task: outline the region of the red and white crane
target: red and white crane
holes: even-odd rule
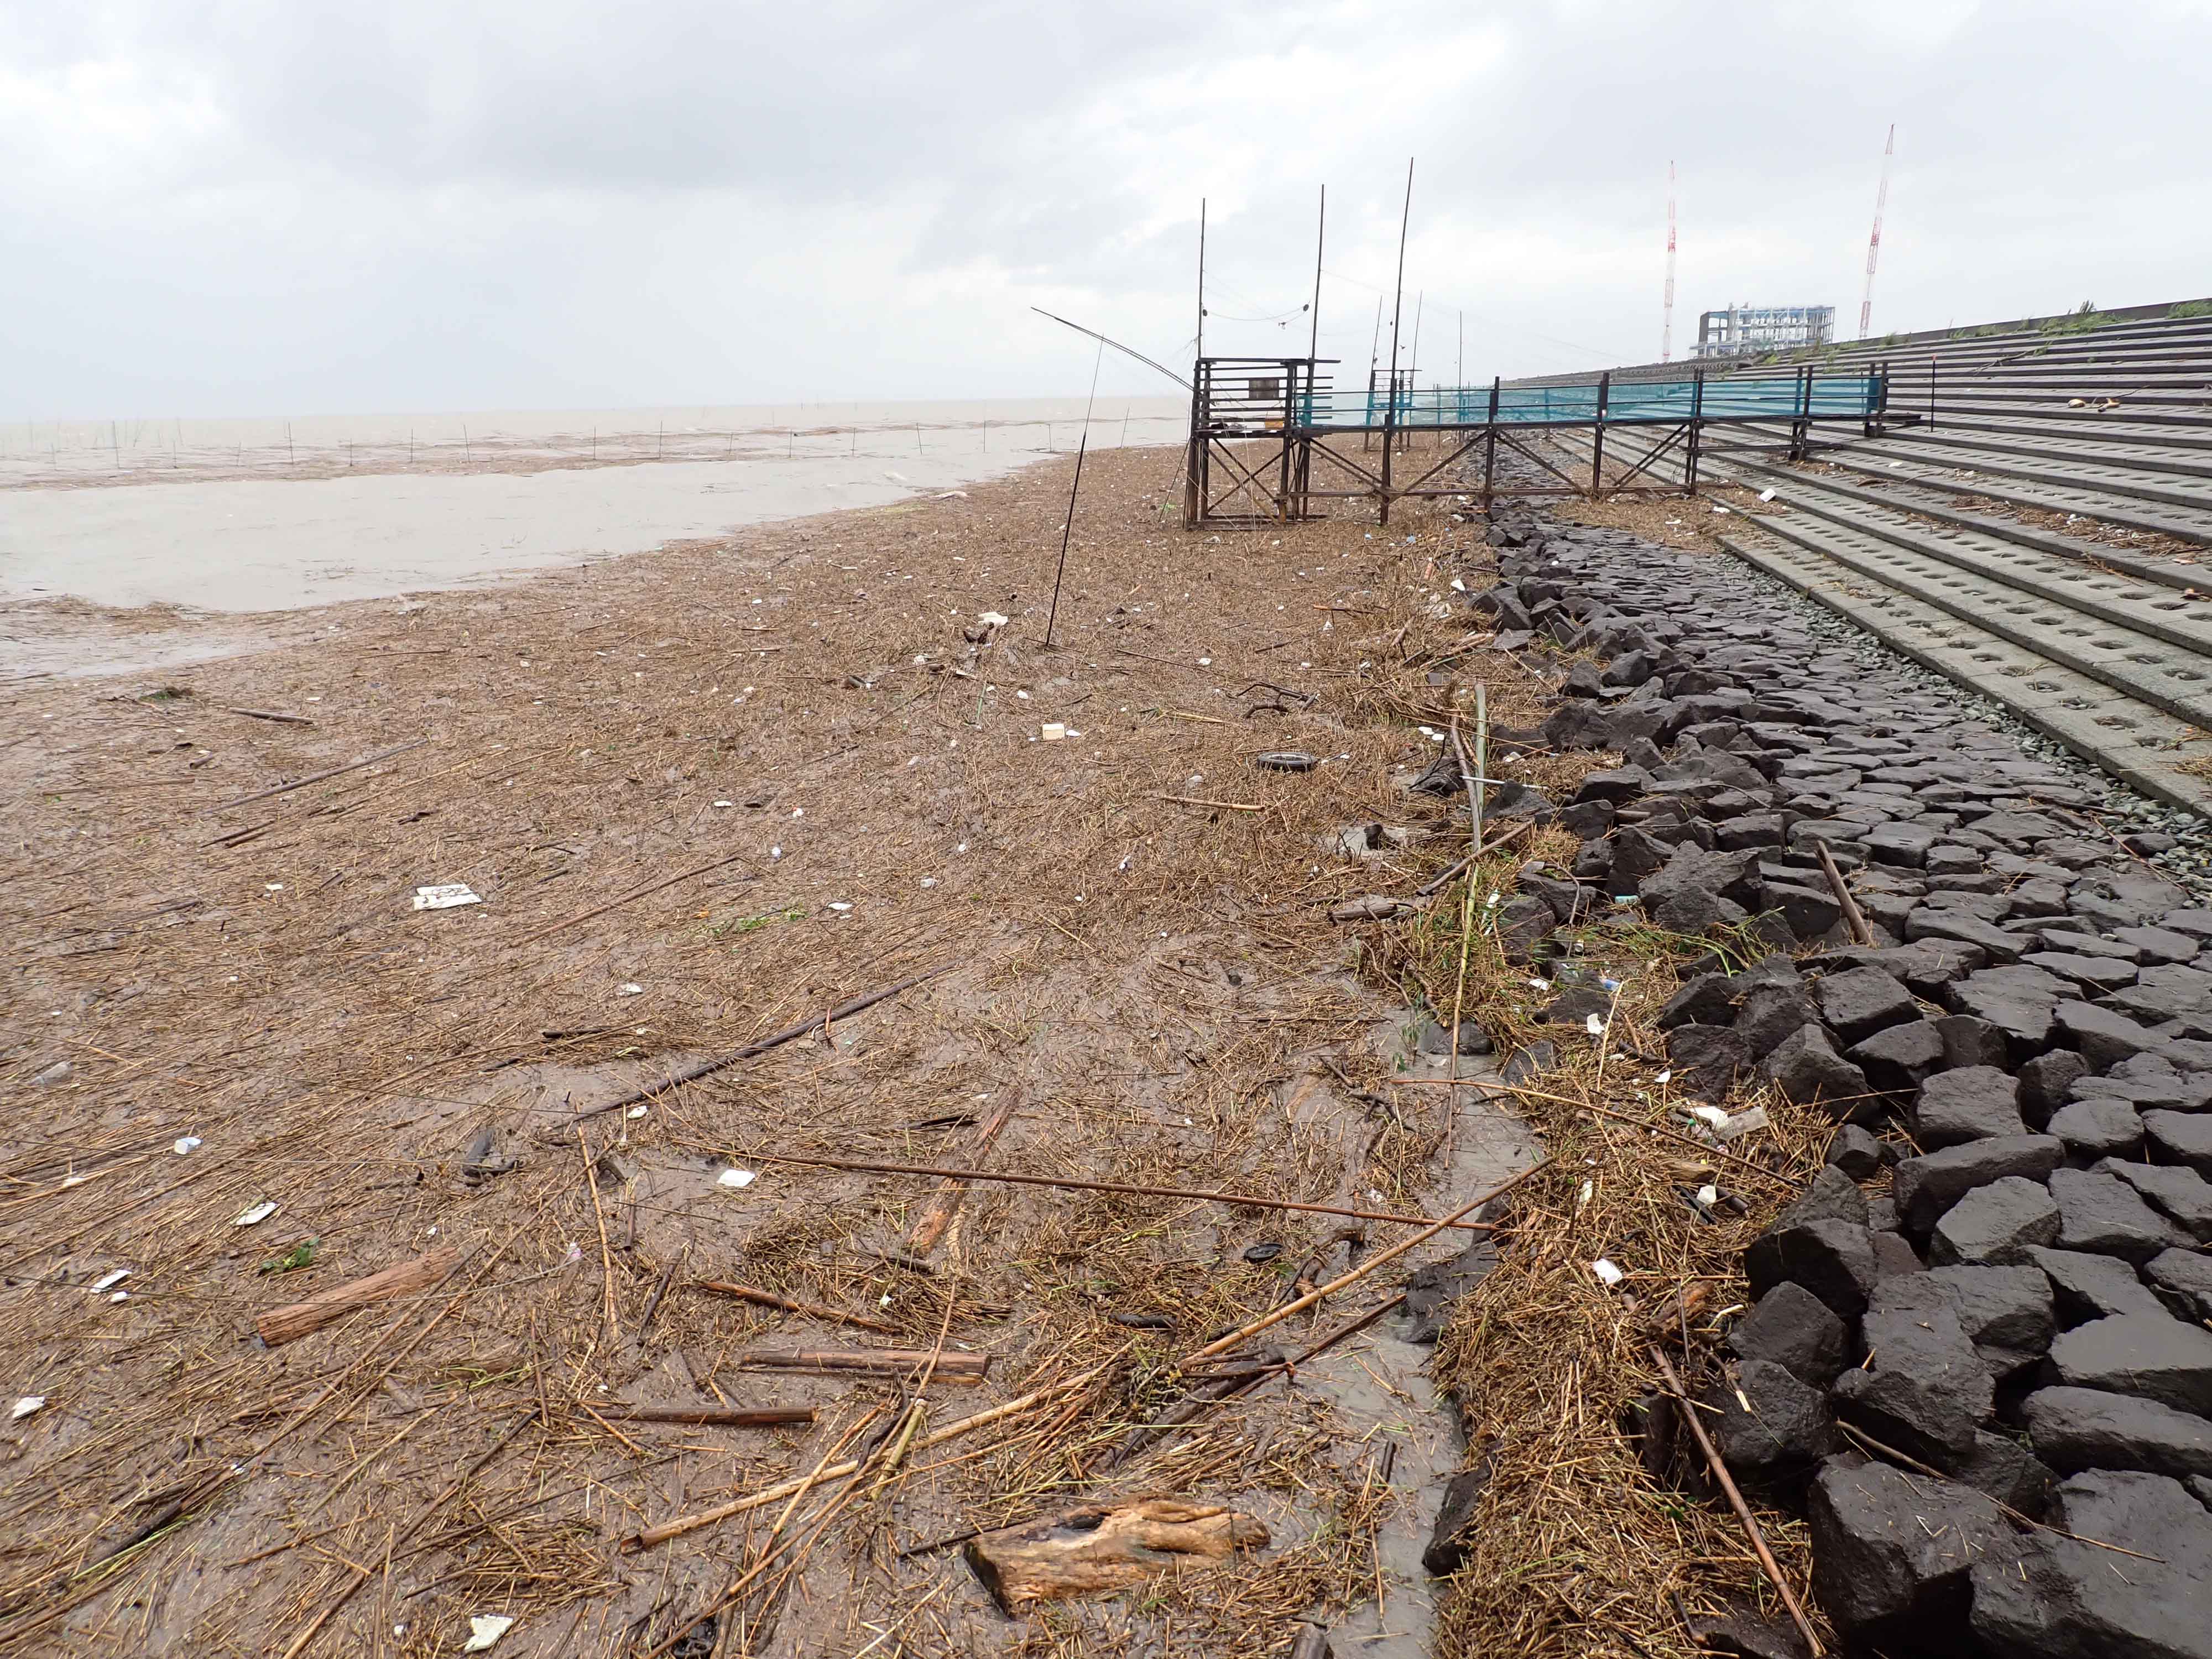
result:
[[[1671,362],[1671,320],[1675,293],[1676,236],[1675,163],[1669,161],[1667,249],[1662,315],[1662,362]]]
[[[1881,225],[1886,203],[1890,163],[1894,147],[1894,123],[1889,128],[1881,172],[1875,210],[1867,258],[1858,336],[1863,340],[1870,333],[1871,297],[1881,242]]]

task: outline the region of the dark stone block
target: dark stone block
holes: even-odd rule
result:
[[[2058,1169],[2048,1177],[2050,1189],[2061,1213],[2058,1248],[2092,1251],[2144,1263],[2165,1249],[2193,1243],[2187,1235],[2148,1206],[2134,1189],[2113,1175],[2075,1169]]]
[[[2087,1164],[2108,1156],[2131,1157],[2140,1151],[2143,1143],[2143,1125],[2132,1105],[2124,1099],[2110,1097],[2090,1097],[2060,1108],[2048,1121],[2047,1130],[2065,1142],[2070,1157]]]
[[[2088,1071],[2087,1062],[2075,1051],[2061,1049],[2041,1054],[2019,1068],[2019,1100],[2024,1119],[2031,1127],[2040,1130],[2052,1114],[2067,1102],[2069,1087]]]
[[[1861,1067],[1873,1086],[1895,1095],[1916,1092],[1922,1080],[1947,1064],[1944,1042],[1936,1022],[1921,1018],[1886,1028],[1847,1048],[1845,1057]]]
[[[2001,963],[2016,963],[2023,953],[2021,938],[1956,908],[1935,908],[1923,905],[1911,910],[1905,920],[1904,936],[1908,941],[1939,939],[1974,945],[1984,951],[1990,961]]]
[[[1739,986],[1730,975],[1717,973],[1698,975],[1687,981],[1663,1006],[1654,1023],[1662,1030],[1686,1024],[1726,1025],[1731,1022]]]
[[[1762,1060],[1789,1037],[1808,1025],[1817,1025],[1819,1016],[1811,999],[1797,983],[1752,982],[1740,1001],[1733,1027],[1742,1036],[1753,1061]]]
[[[2007,1177],[1977,1188],[1960,1198],[1936,1224],[1929,1246],[1930,1259],[1940,1264],[2003,1264],[2028,1262],[2033,1247],[2053,1245],[2060,1231],[2060,1212],[2044,1184],[2020,1177]]]
[[[1867,1227],[1837,1219],[1818,1219],[1798,1224],[1778,1225],[1757,1238],[1745,1253],[1745,1269],[1754,1298],[1762,1298],[1781,1283],[1796,1283],[1809,1291],[1844,1320],[1858,1318],[1877,1280],[1873,1235]]]
[[[2141,1115],[2152,1154],[2165,1160],[2194,1168],[2201,1174],[2212,1174],[2212,1113],[2186,1113],[2154,1109]]]
[[[1894,1167],[1893,1190],[1905,1231],[1914,1237],[1926,1238],[1942,1213],[1968,1190],[2004,1177],[2015,1176],[2032,1180],[2045,1180],[2059,1165],[2063,1145],[2054,1137],[2030,1135],[1976,1141],[1902,1161]]]
[[[1667,1049],[1675,1091],[1695,1099],[1716,1104],[1726,1100],[1739,1074],[1750,1070],[1749,1054],[1741,1036],[1730,1028],[1697,1024],[1677,1025],[1667,1033]]]
[[[2212,1659],[2212,1621],[2205,1619],[2206,1586],[2212,1583],[2212,1519],[2179,1482],[2150,1473],[2099,1471],[2075,1475],[2057,1487],[2051,1511],[2061,1531],[2036,1532],[1974,1564],[1970,1577],[1972,1632],[1991,1653],[2006,1656],[2038,1656],[2039,1659]],[[2121,1557],[2100,1545],[2114,1545],[2131,1553]]]
[[[1830,892],[1796,884],[1770,881],[1763,885],[1760,909],[1778,913],[1795,940],[1808,943],[1825,940],[1838,928],[1842,909]]]
[[[1838,1458],[1825,1463],[1808,1492],[1808,1517],[1812,1543],[1814,1595],[1851,1651],[1922,1656],[1968,1651],[1972,1569],[1978,1561],[1993,1567],[2015,1560],[2021,1551],[2015,1534],[1991,1498],[1958,1483],[1899,1470],[1887,1464]]]
[[[2203,1252],[2175,1248],[2160,1253],[2146,1265],[2142,1272],[2150,1288],[2179,1316],[2202,1324],[2212,1322],[2212,1256]]]
[[[1858,1125],[1846,1125],[1838,1128],[1829,1141],[1823,1161],[1855,1182],[1871,1179],[1884,1165],[1888,1147],[1869,1130]]]
[[[1776,1285],[1732,1329],[1728,1339],[1729,1347],[1741,1359],[1765,1361],[1783,1366],[1808,1383],[1823,1388],[1832,1383],[1845,1364],[1846,1327],[1833,1311],[1812,1293],[1794,1282]]]
[[[1491,1477],[1490,1459],[1485,1454],[1474,1466],[1454,1474],[1446,1481],[1430,1540],[1423,1554],[1424,1569],[1435,1577],[1449,1577],[1464,1565],[1469,1546],[1462,1535],[1471,1521]]]
[[[1549,903],[1534,895],[1521,895],[1507,901],[1497,912],[1496,930],[1504,958],[1509,963],[1523,964],[1534,959],[1536,946],[1548,937],[1559,922]]]
[[[2051,1362],[2060,1380],[2068,1385],[2100,1389],[2144,1398],[2202,1416],[2212,1412],[2212,1331],[2170,1317],[2131,1313],[2090,1322],[2059,1334],[2051,1346]]]
[[[1877,1290],[1862,1322],[1862,1340],[1870,1356],[1867,1364],[1843,1372],[1833,1389],[1838,1414],[1885,1443],[1926,1461],[1938,1462],[1972,1453],[1977,1428],[1989,1417],[1994,1400],[1993,1377],[1978,1355],[1942,1288],[1925,1273],[1885,1281]]]
[[[1824,976],[1816,986],[1816,996],[1823,1019],[1845,1044],[1855,1043],[1885,1028],[1920,1018],[1920,1011],[1908,990],[1893,977],[1873,967],[1850,969]]]
[[[1954,1011],[1988,1021],[2005,1032],[2014,1058],[2024,1061],[2050,1048],[2056,1034],[2055,1009],[2063,982],[2042,969],[2018,964],[1982,969],[1962,977],[1946,988],[1942,1000]]]
[[[1753,1358],[1739,1364],[1733,1380],[1717,1381],[1703,1395],[1703,1422],[1732,1474],[1758,1489],[1784,1489],[1805,1479],[1820,1461],[1838,1448],[1838,1434],[1827,1401],[1819,1386],[1808,1383],[1779,1364]]]
[[[1980,1066],[2006,1067],[2009,1060],[2009,1041],[2004,1030],[1991,1023],[1970,1015],[1953,1014],[1940,1018],[1935,1022],[1944,1045],[1944,1063],[1946,1069]]]
[[[2025,1127],[2016,1103],[2017,1085],[2010,1076],[1990,1066],[1974,1066],[1936,1073],[1923,1085],[1913,1110],[1914,1137],[1923,1147],[1938,1148],[1973,1140],[2024,1134]]]
[[[2045,1276],[2053,1288],[2055,1316],[2062,1329],[2120,1313],[2161,1314],[2166,1310],[2153,1291],[2141,1281],[2133,1265],[2111,1255],[2038,1247],[2029,1251],[2029,1259]]]
[[[2000,1376],[2047,1352],[2057,1333],[2053,1297],[2048,1279],[2034,1266],[1952,1265],[1932,1267],[1926,1277],[1948,1300],[1972,1345],[1993,1375]]]
[[[1524,1084],[1533,1081],[1558,1066],[1558,1052],[1555,1045],[1548,1041],[1536,1041],[1519,1048],[1507,1060],[1500,1073],[1501,1079],[1509,1084]]]
[[[2081,1053],[2094,1071],[2106,1069],[2135,1054],[2155,1047],[2158,1041],[2148,1030],[2122,1013],[2078,1000],[2060,999],[2054,1006],[2054,1020],[2064,1041]]]
[[[1808,1024],[1778,1045],[1759,1064],[1759,1073],[1771,1082],[1786,1098],[1797,1104],[1820,1103],[1834,1117],[1840,1119],[1872,1115],[1878,1108],[1864,1073],[1837,1054],[1824,1029],[1817,1024]]]
[[[2094,1468],[2142,1470],[2183,1480],[2192,1474],[2212,1474],[2212,1421],[2148,1400],[2094,1389],[2063,1386],[2042,1389],[2028,1397],[2025,1408],[2036,1455],[2052,1468],[2067,1474]]]
[[[2115,1175],[2198,1243],[2212,1238],[2212,1184],[2192,1170],[2182,1167],[2156,1166],[2116,1158],[2106,1158],[2094,1166],[2097,1171]]]

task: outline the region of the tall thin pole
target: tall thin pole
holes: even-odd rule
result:
[[[1858,338],[1866,339],[1870,333],[1871,295],[1877,264],[1891,159],[1894,147],[1894,123],[1889,126],[1881,170],[1876,206],[1867,258]]]
[[[1186,448],[1183,521],[1186,528],[1195,528],[1203,515],[1206,487],[1203,476],[1210,453],[1210,441],[1200,435],[1200,415],[1207,380],[1203,368],[1204,282],[1206,201],[1202,198],[1198,264],[1197,331],[1191,388],[1192,392],[1190,428]]]
[[[1395,393],[1395,378],[1399,361],[1399,343],[1402,309],[1402,284],[1404,261],[1410,212],[1410,198],[1413,172],[1413,159],[1409,158],[1404,205],[1401,213],[1401,233],[1392,313],[1393,334],[1393,386]]]
[[[1196,355],[1203,357],[1203,330],[1206,313],[1204,294],[1204,286],[1206,221],[1206,202],[1201,198],[1201,213],[1199,243]]]
[[[1662,322],[1662,362],[1671,362],[1671,319],[1674,302],[1677,249],[1676,216],[1675,163],[1670,160],[1667,209],[1667,239]]]
[[[1087,436],[1104,347],[1102,341],[1094,362],[1094,374],[1086,410],[1063,532],[1063,543],[1060,553],[1044,645],[1051,648],[1057,611],[1085,454],[1087,451]]]
[[[1410,217],[1410,198],[1413,173],[1413,158],[1409,157],[1404,204],[1401,212],[1401,231],[1393,306],[1393,365],[1389,384],[1385,413],[1385,441],[1383,449],[1383,480],[1380,516],[1382,523],[1388,523],[1389,459],[1395,437],[1397,401],[1399,347],[1402,312],[1402,280],[1407,228]]]
[[[1317,357],[1318,313],[1322,270],[1322,255],[1326,215],[1326,184],[1320,188],[1320,207],[1317,222],[1316,274],[1310,318],[1309,357]]]

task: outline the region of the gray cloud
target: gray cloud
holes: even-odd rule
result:
[[[1314,186],[1331,186],[1323,347],[1364,374],[1378,288],[1390,282],[1404,157],[1419,156],[1407,285],[1425,295],[1423,365],[1449,364],[1463,313],[1469,374],[1585,367],[1656,350],[1666,162],[1678,162],[1683,234],[1676,341],[1702,307],[1738,301],[1832,303],[1852,324],[1881,136],[1894,119],[1899,143],[1876,307],[1878,329],[2185,296],[2212,287],[2212,216],[2197,75],[2212,41],[2205,5],[2142,3],[2087,24],[2078,8],[1929,0],[1815,9],[1737,3],[913,5],[738,6],[688,0],[628,12],[559,0],[523,5],[112,4],[72,9],[0,4],[0,313],[10,320],[11,388],[26,414],[489,406],[1063,392],[1088,380],[1088,349],[1029,315],[1031,302],[1073,312],[1159,356],[1188,350],[1198,198],[1210,198],[1211,338],[1226,349],[1298,349],[1311,277]],[[1109,388],[1152,390],[1139,369],[1115,366]]]

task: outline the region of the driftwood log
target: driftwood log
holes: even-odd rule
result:
[[[458,1249],[447,1248],[324,1291],[307,1300],[272,1310],[257,1319],[257,1329],[266,1346],[274,1347],[309,1334],[361,1309],[389,1299],[427,1290],[445,1278],[459,1260]]]
[[[610,1407],[605,1414],[614,1420],[731,1427],[763,1427],[813,1424],[817,1419],[814,1407],[750,1408],[709,1407],[686,1407],[638,1406],[635,1407]]]
[[[1152,1498],[1089,1505],[1018,1526],[983,1534],[968,1541],[963,1553],[981,1581],[1006,1613],[1030,1602],[1127,1589],[1182,1560],[1224,1560],[1237,1550],[1264,1547],[1270,1540],[1267,1528],[1254,1516],[1223,1506]]]
[[[896,1334],[898,1328],[822,1304],[791,1298],[753,1286],[729,1281],[707,1280],[693,1282],[694,1289],[751,1303],[758,1305],[884,1334]]]
[[[897,1349],[840,1349],[746,1353],[734,1357],[730,1363],[736,1368],[792,1371],[836,1372],[895,1376],[920,1372],[932,1366],[933,1351]],[[946,1351],[935,1354],[933,1375],[939,1381],[974,1384],[984,1379],[992,1357],[987,1353]]]

